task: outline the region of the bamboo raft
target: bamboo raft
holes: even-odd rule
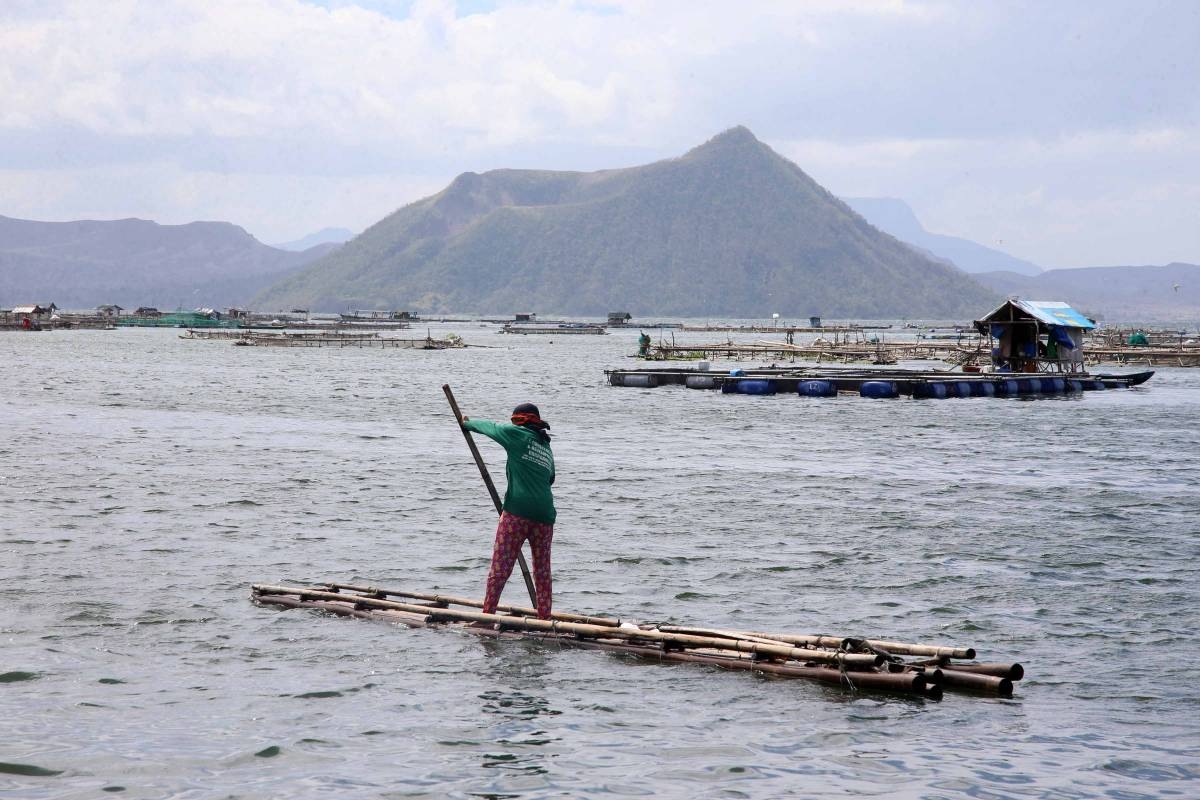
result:
[[[626,654],[659,661],[691,663],[834,684],[848,689],[892,692],[939,700],[947,689],[1011,698],[1014,684],[1025,675],[1020,663],[977,663],[975,648],[917,644],[841,636],[787,634],[639,623],[609,617],[555,612],[550,620],[539,620],[532,608],[501,604],[495,614],[482,614],[480,600],[346,583],[325,583],[313,588],[259,584],[251,586],[252,600],[263,605],[320,610],[334,614],[417,627],[443,626],[481,635],[504,638],[530,638],[561,645]]]

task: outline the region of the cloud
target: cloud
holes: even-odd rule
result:
[[[8,101],[0,123],[7,127],[75,126],[101,135],[255,137],[302,129],[348,143],[390,141],[413,147],[448,136],[460,147],[487,147],[514,141],[621,130],[628,137],[645,137],[673,114],[687,111],[688,77],[696,63],[768,38],[777,43],[816,42],[815,20],[848,15],[905,15],[922,6],[892,2],[822,3],[760,3],[751,14],[731,7],[639,2],[588,5],[569,3],[502,4],[489,14],[456,15],[454,4],[429,0],[413,3],[404,18],[342,2],[324,7],[294,0],[176,0],[170,3],[119,1],[111,3],[48,3],[40,16],[9,16],[0,30],[0,48],[7,54],[0,84]]]
[[[821,182],[844,196],[899,196],[908,201],[928,230],[969,238],[1051,267],[1162,263],[1200,256],[1200,128],[1155,128],[1129,131],[1080,131],[1057,137],[1035,137],[960,139],[805,140],[777,142],[775,147]]]
[[[768,0],[735,4],[664,0],[322,0],[142,0],[10,2],[0,4],[0,166],[16,183],[0,188],[0,213],[66,217],[103,211],[103,199],[74,189],[87,177],[196,182],[194,215],[229,218],[281,241],[333,223],[359,228],[462,171],[514,166],[588,170],[627,165],[679,154],[725,128],[743,123],[839,194],[885,194],[909,199],[930,225],[958,235],[978,235],[1001,208],[1012,212],[1008,227],[1119,231],[1119,198],[1102,208],[1087,201],[1114,186],[1127,196],[1188,199],[1194,173],[1195,145],[1200,113],[1194,75],[1200,74],[1200,4],[1146,3],[1132,20],[1128,4],[1103,0],[1022,5],[944,0]],[[181,199],[163,191],[122,186],[110,212],[155,217],[186,212]],[[1187,231],[1155,230],[1151,243],[1132,230],[1121,253],[1144,248],[1200,261],[1200,243]],[[1086,260],[1100,255],[1083,232],[1059,247],[1030,235],[1025,258]],[[332,217],[324,195],[307,198],[302,208],[291,191],[341,193],[358,182],[378,206],[355,202],[360,218]],[[1034,220],[1025,200],[1033,186],[1043,186],[1045,214],[1102,215]],[[217,176],[256,201],[223,209]],[[45,195],[49,185],[62,187],[60,203]],[[26,196],[16,184],[43,187]]]

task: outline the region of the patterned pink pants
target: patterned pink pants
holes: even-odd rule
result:
[[[495,613],[503,589],[512,571],[523,542],[529,540],[533,558],[533,572],[537,601],[537,614],[540,619],[550,619],[552,604],[551,549],[554,524],[538,522],[506,512],[501,515],[497,529],[492,559],[486,585],[483,613]]]

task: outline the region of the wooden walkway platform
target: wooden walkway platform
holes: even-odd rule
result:
[[[677,369],[606,370],[605,375],[612,386],[639,388],[678,386],[741,394],[795,394],[814,397],[831,397],[844,392],[879,398],[912,397],[916,399],[935,399],[977,397],[1012,397],[1030,395],[1065,394],[1131,387],[1146,382],[1154,373],[1150,371],[1122,375],[1079,373],[971,373],[898,369],[860,369],[828,367],[810,367],[790,368],[774,366],[724,371]]]

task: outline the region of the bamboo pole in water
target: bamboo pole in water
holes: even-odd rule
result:
[[[325,601],[354,603],[367,607],[398,610],[425,616],[431,621],[454,621],[490,623],[509,629],[549,633],[564,633],[585,638],[602,638],[659,642],[665,650],[701,647],[755,654],[761,656],[796,660],[802,662],[821,662],[834,664],[851,669],[872,669],[881,665],[885,659],[881,656],[756,643],[742,639],[725,639],[629,628],[604,626],[436,608],[380,599],[362,595],[351,596],[332,592],[254,583],[251,590],[257,595],[291,595]]]
[[[994,693],[1003,697],[1011,697],[1013,693],[1013,682],[1010,678],[977,673],[960,671],[952,668],[942,667],[943,685],[949,687],[962,688],[985,692]]]
[[[941,685],[929,681],[925,673],[913,671],[902,673],[893,673],[862,671],[843,672],[829,666],[815,667],[773,663],[747,658],[732,658],[677,651],[662,651],[656,648],[633,645],[614,645],[591,641],[576,641],[572,645],[595,649],[606,649],[662,660],[706,664],[728,669],[742,669],[790,677],[806,678],[854,688],[865,688],[912,693],[939,700],[942,694]]]
[[[502,502],[481,455],[470,431],[463,426],[464,420],[451,388],[447,383],[442,387],[454,415],[491,497],[498,515],[503,515]],[[535,588],[529,568],[522,551],[517,549],[517,563],[520,569],[531,603],[536,606],[537,602]]]
[[[957,663],[951,664],[939,662],[940,666],[956,671],[1006,678],[1012,681],[1020,681],[1024,676],[1024,667],[1019,663],[990,663],[968,664]]]

